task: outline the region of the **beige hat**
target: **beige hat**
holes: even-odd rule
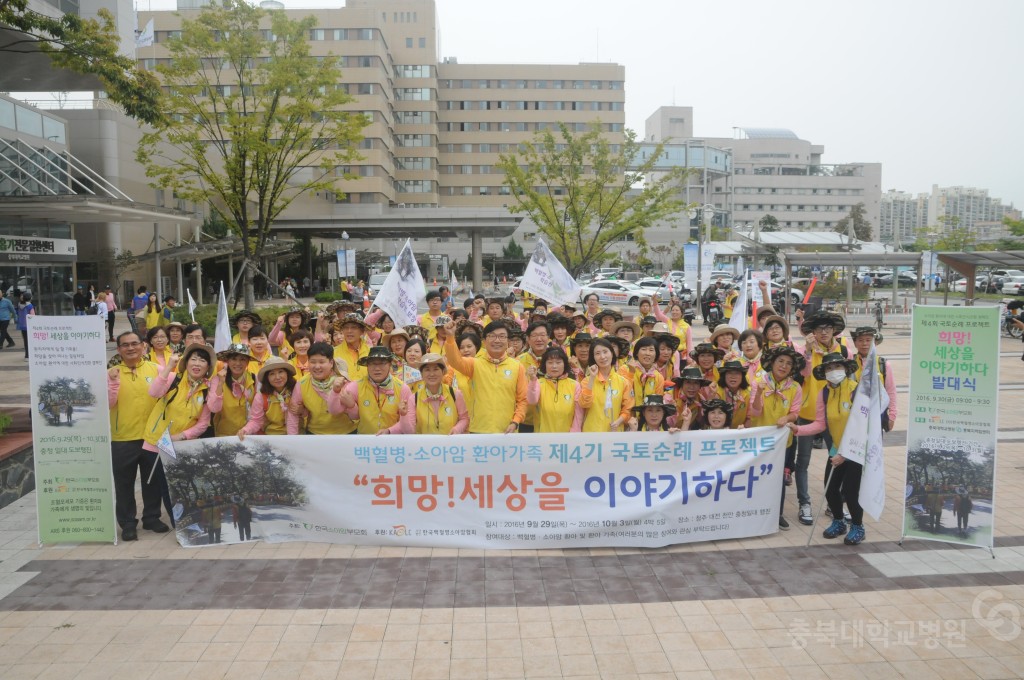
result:
[[[335,358],[335,373],[340,376],[350,380],[349,370],[347,362],[344,360],[339,358]]]
[[[277,356],[271,356],[266,360],[257,373],[257,382],[262,383],[266,375],[271,371],[279,369],[283,369],[293,377],[296,375],[296,368],[289,362]]]
[[[436,364],[440,365],[443,371],[447,371],[447,364],[445,359],[442,355],[435,353],[424,354],[421,360],[420,369],[421,371],[426,366],[430,364]]]

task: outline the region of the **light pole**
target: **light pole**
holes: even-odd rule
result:
[[[701,225],[708,225],[709,228],[714,215],[714,206],[705,203],[701,208],[701,223],[698,227],[698,246],[697,263],[696,286],[696,293],[698,301],[702,301],[702,284],[703,256],[704,234]],[[688,212],[692,219],[694,211],[692,210]]]
[[[342,230],[341,236],[343,243],[344,274],[339,273],[340,277],[346,279],[349,277],[348,266],[348,242],[350,237],[347,231]]]

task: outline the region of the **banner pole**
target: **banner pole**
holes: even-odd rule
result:
[[[812,523],[810,526],[810,530],[806,546],[808,548],[814,535],[814,523],[819,515],[820,516],[828,497],[824,493],[818,512],[812,518]],[[825,484],[825,493],[827,493],[835,467],[834,465],[830,467]]]

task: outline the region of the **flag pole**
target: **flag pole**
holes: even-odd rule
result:
[[[812,518],[812,523],[810,526],[811,530],[808,536],[806,546],[808,548],[814,535],[814,523],[817,517],[821,515],[822,511],[827,500],[827,496],[826,496],[835,467],[834,465],[830,465],[825,484],[825,493],[819,506],[818,512]]]

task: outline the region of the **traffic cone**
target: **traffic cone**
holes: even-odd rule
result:
[[[369,296],[368,291],[364,289],[363,304],[363,310],[368,312],[370,305],[370,300]]]

